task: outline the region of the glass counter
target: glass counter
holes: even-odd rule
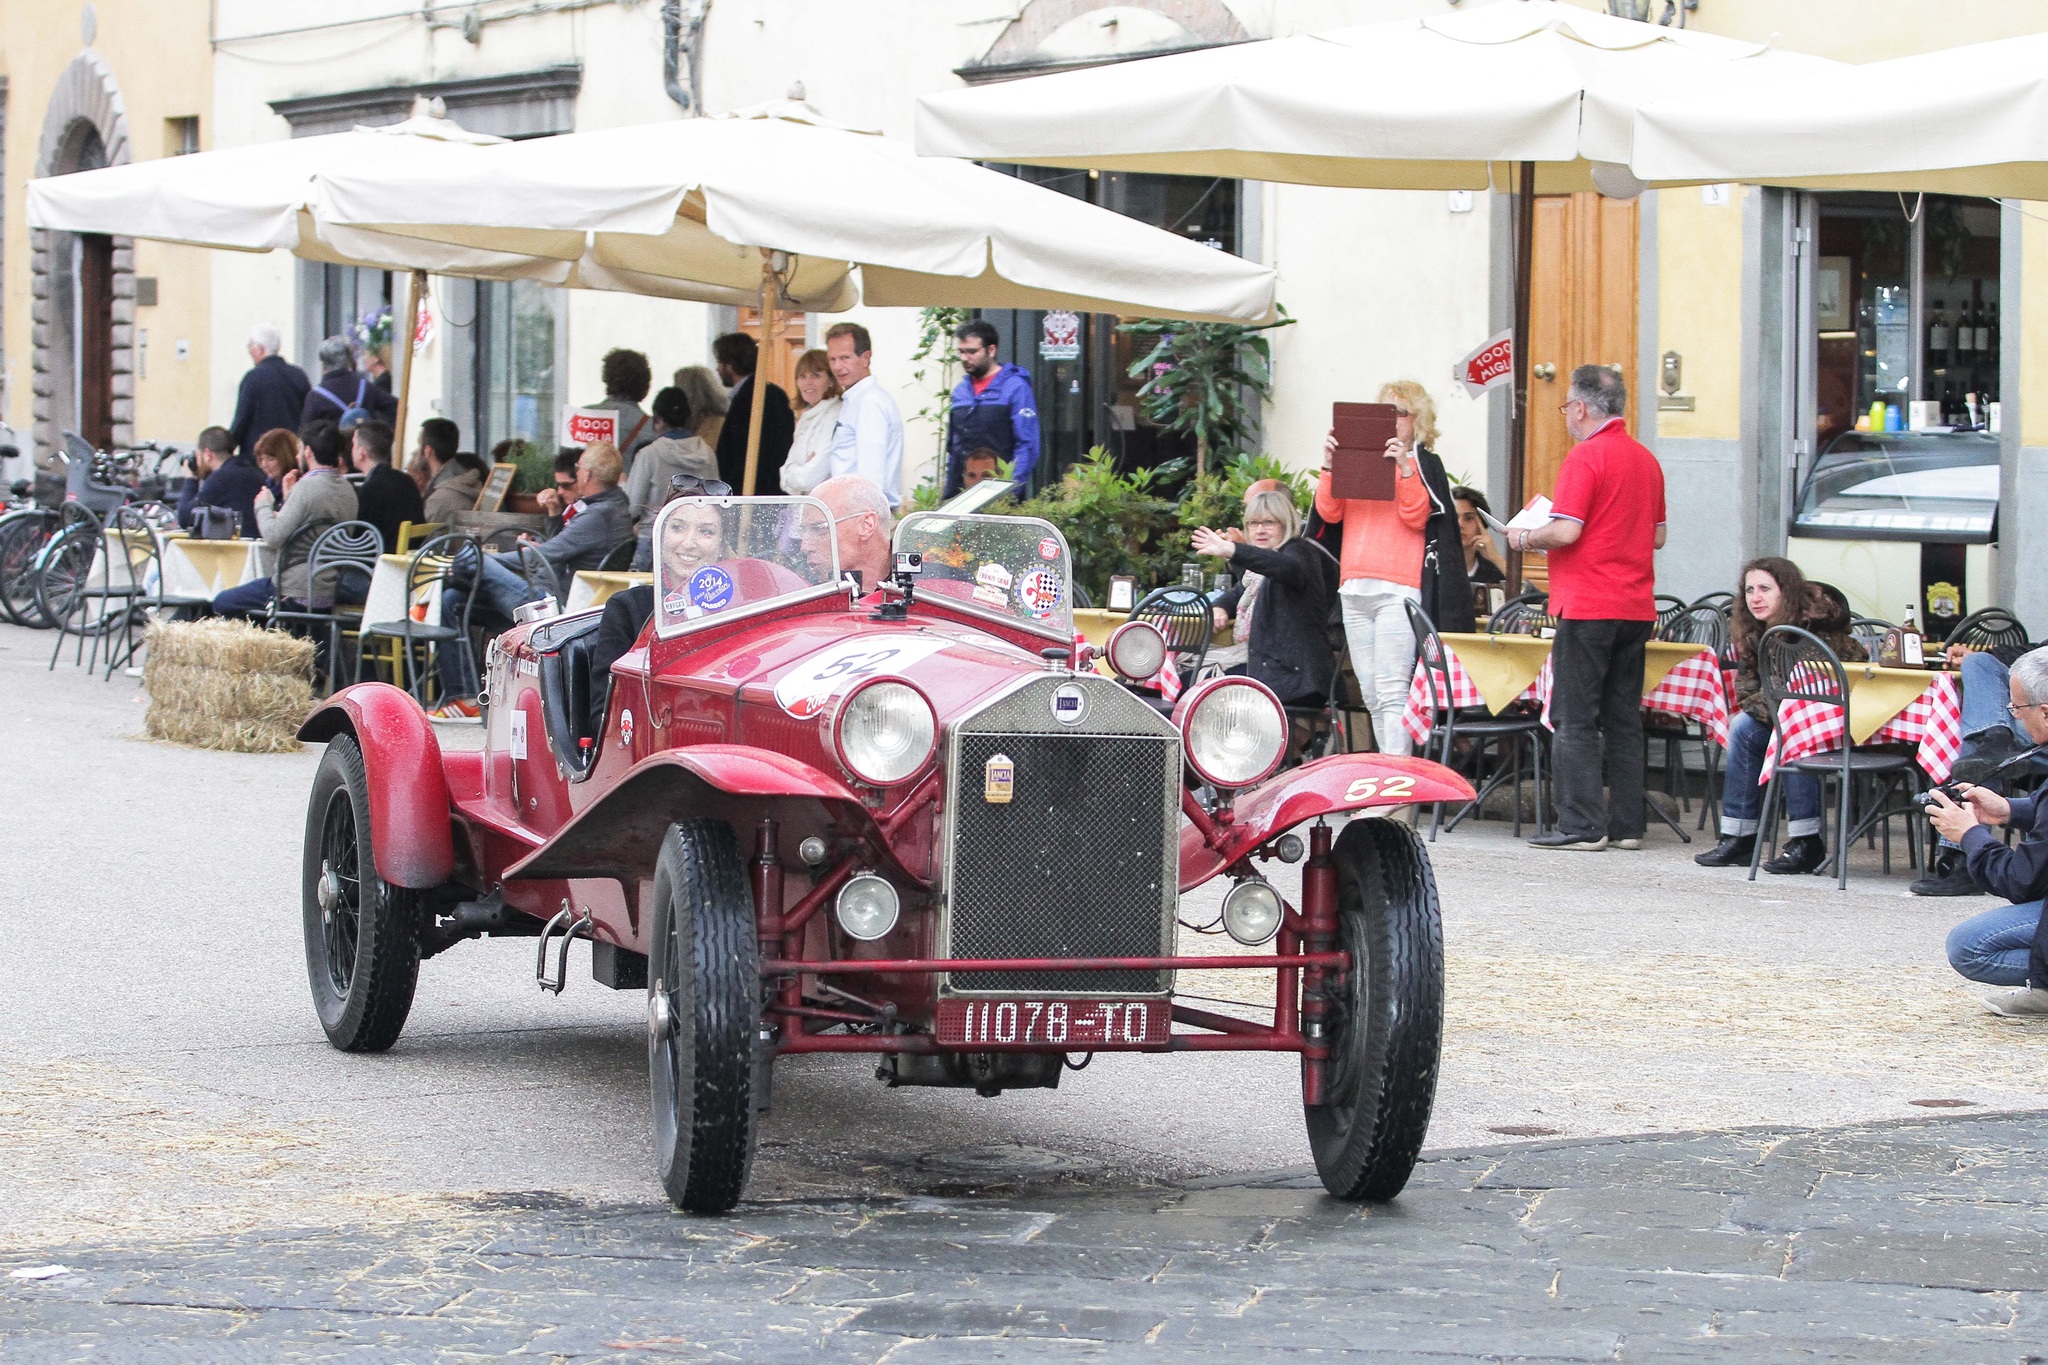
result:
[[[1993,540],[2000,489],[2000,437],[1988,432],[1846,432],[1831,440],[1802,482],[1796,502],[1792,535],[1818,538],[1984,544]]]

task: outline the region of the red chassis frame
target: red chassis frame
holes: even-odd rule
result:
[[[1047,1053],[1073,1050],[1039,1043],[979,1043],[967,1048],[943,1045],[930,1034],[823,1034],[806,1026],[875,1022],[868,1015],[804,1004],[801,980],[806,976],[913,975],[965,971],[1050,971],[1207,969],[1278,970],[1272,1024],[1266,1025],[1173,1003],[1171,1020],[1205,1032],[1172,1032],[1163,1043],[1094,1042],[1088,1051],[1284,1051],[1302,1055],[1305,1104],[1321,1103],[1328,979],[1350,971],[1350,955],[1335,946],[1339,926],[1332,828],[1320,817],[1364,807],[1472,800],[1472,788],[1454,773],[1428,761],[1375,755],[1365,763],[1325,760],[1211,813],[1183,792],[1182,890],[1257,857],[1275,837],[1313,818],[1300,907],[1285,904],[1273,953],[1254,955],[1054,959],[860,959],[807,961],[802,958],[803,929],[858,869],[858,857],[842,860],[786,914],[770,913],[784,898],[773,820],[763,820],[752,868],[762,977],[778,984],[763,1013],[784,1023],[777,1054],[822,1052],[931,1054],[976,1051]],[[1400,784],[1390,800],[1382,789],[1391,778]]]

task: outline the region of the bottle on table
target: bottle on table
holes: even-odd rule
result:
[[[1899,629],[1899,653],[1901,666],[1922,668],[1925,664],[1924,637],[1916,622],[1916,609],[1913,603],[1909,603]]]

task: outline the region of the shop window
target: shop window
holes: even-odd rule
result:
[[[481,283],[476,288],[475,350],[477,409],[476,451],[486,452],[502,440],[519,438],[552,450],[557,408],[556,369],[558,324],[555,291],[528,280]]]

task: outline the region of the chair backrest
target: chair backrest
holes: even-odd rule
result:
[[[1656,594],[1653,599],[1656,611],[1656,629],[1660,631],[1686,612],[1689,604],[1677,597],[1665,594]]]
[[[531,589],[541,592],[555,599],[558,604],[562,601],[563,593],[559,578],[552,564],[533,545],[521,545],[518,551],[518,566],[522,577]]]
[[[1417,659],[1422,668],[1429,694],[1429,711],[1434,729],[1439,717],[1452,710],[1452,694],[1447,665],[1447,651],[1433,622],[1417,603],[1404,599],[1404,605],[1416,644]]]
[[[1766,631],[1759,642],[1759,678],[1774,725],[1778,722],[1781,705],[1788,700],[1813,701],[1841,707],[1846,727],[1848,717],[1849,687],[1841,660],[1825,642],[1810,632],[1794,626],[1775,626]]]
[[[401,555],[410,553],[413,547],[442,532],[445,523],[403,521],[399,525],[392,552]]]
[[[638,543],[636,538],[629,538],[608,551],[598,566],[599,571],[621,572],[630,570],[637,550]]]
[[[1543,629],[1554,628],[1555,622],[1547,610],[1547,595],[1540,592],[1529,592],[1520,595],[1506,603],[1489,621],[1487,629],[1490,634],[1508,634],[1539,635]]]
[[[161,549],[155,528],[141,504],[125,504],[115,508],[106,523],[110,552],[114,543],[122,544],[126,554],[108,556],[107,584],[140,587],[152,578],[161,585],[160,555]],[[123,566],[118,572],[114,566],[117,561]]]
[[[312,545],[332,523],[309,523],[294,530],[278,550],[272,573],[273,586],[272,605],[274,611],[285,599],[283,577],[289,568],[306,563],[310,557]],[[311,585],[309,580],[308,592],[310,600]]]
[[[1722,607],[1724,611],[1732,608],[1735,596],[1732,592],[1722,591],[1704,593],[1693,601],[1693,606],[1713,605]]]
[[[1213,630],[1211,608],[1205,595],[1195,589],[1175,586],[1155,589],[1133,608],[1130,619],[1147,621],[1159,629],[1166,639],[1169,650],[1181,660],[1182,666],[1199,668],[1211,641]]]
[[[315,599],[331,604],[341,568],[351,565],[373,575],[382,549],[381,534],[374,525],[363,521],[347,521],[329,525],[315,540],[308,557],[309,591]]]
[[[477,533],[457,531],[432,537],[416,548],[407,566],[405,580],[406,622],[409,630],[413,605],[424,593],[438,585],[455,588],[460,594],[456,621],[447,620],[444,608],[442,626],[454,626],[466,634],[477,589],[482,577],[483,543]],[[459,560],[467,560],[468,572],[451,572]]]
[[[1964,645],[1981,650],[2029,643],[2030,637],[2024,625],[2007,609],[1995,606],[1981,609],[1965,618],[1948,635],[1947,644]]]
[[[1877,660],[1886,634],[1895,627],[1893,623],[1874,618],[1857,617],[1852,619],[1850,632],[1853,637],[1865,650],[1868,658],[1873,661]]]
[[[1698,644],[1710,648],[1718,658],[1725,653],[1728,645],[1728,619],[1717,604],[1696,604],[1686,608],[1671,620],[1660,624],[1658,638],[1665,641]]]

